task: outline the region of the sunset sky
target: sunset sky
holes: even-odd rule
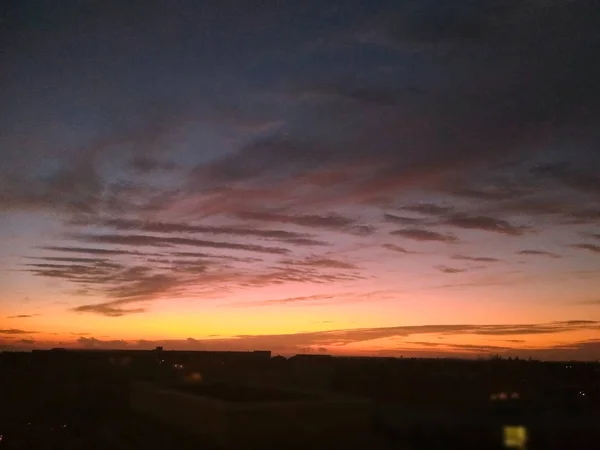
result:
[[[13,1],[0,42],[0,349],[67,347],[268,350],[286,355],[304,352],[363,355],[475,357],[496,354],[554,359],[600,359],[600,15],[594,2],[581,0],[249,1],[25,1]]]

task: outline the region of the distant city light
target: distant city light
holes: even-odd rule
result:
[[[202,381],[202,376],[199,372],[195,372],[185,377],[186,381],[193,383],[198,383]]]
[[[527,429],[522,426],[503,426],[504,446],[508,448],[524,449],[526,444],[527,438]]]

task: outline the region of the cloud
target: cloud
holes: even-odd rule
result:
[[[467,271],[467,269],[462,269],[445,266],[437,266],[436,268],[440,271],[444,273],[451,274],[463,273]]]
[[[98,283],[109,279],[121,271],[126,267],[118,263],[106,262],[101,263],[73,264],[51,264],[47,263],[35,264],[25,264],[23,270],[32,272],[39,276],[57,278],[61,278],[75,282]]]
[[[139,220],[112,219],[103,221],[97,224],[106,227],[110,227],[122,231],[131,231],[131,230],[156,233],[199,233],[204,234],[227,235],[242,237],[256,237],[266,239],[275,239],[293,243],[302,242],[312,242],[309,234],[283,230],[266,230],[254,228],[247,228],[220,226],[196,225],[192,225],[185,223],[147,222]]]
[[[476,262],[481,262],[490,263],[501,262],[501,260],[496,258],[490,257],[477,257],[462,255],[453,255],[451,259],[458,260]]]
[[[88,338],[86,337],[81,337],[77,339],[77,342],[80,346],[88,348],[122,348],[128,345],[126,341],[122,340],[115,340],[105,341],[97,339],[93,337]]]
[[[514,200],[520,199],[531,193],[532,190],[525,186],[520,186],[503,182],[496,184],[491,184],[488,179],[486,184],[482,186],[467,186],[468,181],[462,179],[459,181],[452,180],[452,184],[447,188],[448,192],[455,196],[476,200],[490,202],[494,202]]]
[[[414,254],[417,252],[407,250],[404,248],[394,244],[382,244],[382,247],[395,252],[400,253],[410,254]]]
[[[354,223],[354,219],[342,216],[338,214],[316,215],[289,215],[276,213],[258,212],[240,212],[235,215],[240,219],[249,220],[271,222],[286,224],[290,224],[307,227],[330,229],[341,229],[349,226]]]
[[[421,218],[416,218],[400,216],[395,215],[391,214],[384,214],[383,218],[385,222],[393,223],[410,226],[411,225],[425,224],[427,221]]]
[[[336,260],[334,259],[315,256],[307,258],[303,260],[285,260],[281,263],[292,265],[313,267],[315,268],[344,269],[355,270],[359,268],[356,265],[348,262]]]
[[[287,304],[302,304],[306,303],[315,304],[322,304],[323,301],[328,301],[338,299],[344,299],[349,294],[343,293],[338,293],[340,294],[301,296],[259,301],[237,302],[228,306],[263,306]]]
[[[91,234],[72,235],[72,239],[85,242],[117,245],[140,246],[163,247],[182,246],[190,246],[249,251],[253,252],[273,254],[285,254],[290,253],[288,249],[280,247],[270,247],[252,244],[243,244],[204,240],[192,238],[155,236],[151,235],[121,235],[99,234],[95,235]]]
[[[39,314],[18,314],[20,315],[7,316],[8,319],[12,319],[29,318],[39,316]]]
[[[436,242],[455,243],[459,241],[455,236],[448,234],[443,234],[429,230],[413,228],[407,228],[409,229],[396,230],[391,232],[392,235],[396,235],[411,239],[418,241],[427,242]]]
[[[403,216],[399,216],[394,214],[387,213],[383,215],[383,220],[384,222],[397,224],[409,226],[422,225],[429,223],[428,221],[422,218],[416,218]]]
[[[110,317],[120,317],[126,315],[146,312],[146,308],[123,308],[119,305],[130,303],[130,301],[113,301],[103,303],[83,305],[73,308],[73,311],[81,313],[93,313]]]
[[[31,345],[35,344],[36,341],[32,339],[21,339],[17,342],[27,345]]]
[[[471,216],[464,214],[454,214],[447,218],[444,223],[451,226],[468,229],[473,229],[493,232],[513,236],[520,236],[526,233],[529,229],[528,227],[511,225],[508,221],[486,216]]]
[[[231,286],[246,287],[262,287],[286,283],[326,284],[341,281],[351,281],[365,278],[359,274],[343,272],[334,272],[324,271],[319,267],[295,267],[283,266],[250,273],[246,271],[238,273],[232,273],[228,275],[227,280]]]
[[[16,329],[12,328],[14,329],[0,329],[0,334],[14,335],[23,334],[29,334],[38,333],[35,331],[29,331],[20,329]]]
[[[110,262],[104,258],[98,258],[76,257],[37,257],[29,257],[29,259],[39,260],[43,261],[60,262],[75,263],[73,264],[82,263],[95,263],[100,264]]]
[[[112,249],[91,248],[75,247],[68,247],[50,246],[40,247],[40,248],[46,250],[62,252],[79,253],[83,253],[97,255],[109,255],[113,256],[120,255],[137,255],[140,253],[131,251]]]
[[[596,299],[598,300],[592,300],[584,301],[580,302],[580,304],[589,305],[596,305],[596,304],[600,305],[600,299]]]
[[[251,336],[238,336],[239,343],[249,347],[262,348],[269,348],[315,346],[334,346],[340,348],[346,345],[379,339],[397,337],[404,337],[425,334],[440,333],[448,336],[453,335],[507,336],[516,335],[550,334],[561,333],[583,329],[596,329],[600,326],[598,322],[587,324],[573,324],[558,322],[557,323],[517,325],[429,325],[374,328],[367,328],[300,333],[285,335]]]
[[[354,225],[344,230],[352,234],[358,236],[368,236],[374,234],[376,231],[375,227],[371,225]]]
[[[556,259],[561,258],[561,256],[555,253],[546,251],[538,250],[525,249],[523,250],[518,251],[515,253],[520,255],[541,256],[545,256]]]
[[[99,205],[103,184],[100,176],[94,166],[93,162],[85,155],[77,158],[68,166],[63,167],[51,175],[31,181],[18,178],[15,174],[7,174],[1,185],[3,194],[0,198],[0,209],[9,210],[54,209],[69,213],[83,213],[92,211]]]
[[[107,290],[107,294],[112,297],[120,299],[135,300],[142,299],[146,300],[154,296],[163,294],[170,291],[179,284],[179,280],[175,276],[164,274],[147,274],[143,268],[133,275],[125,275],[126,282],[118,286],[112,287]],[[138,268],[130,268],[131,271]],[[132,277],[133,281],[127,279]]]
[[[579,249],[587,250],[591,252],[598,253],[600,253],[600,245],[592,244],[573,244],[575,245],[571,245],[571,247]]]
[[[170,256],[182,258],[203,258],[221,260],[225,260],[238,262],[253,263],[257,263],[263,261],[261,258],[253,257],[239,257],[228,255],[213,254],[201,252],[187,252],[177,251],[169,253]]]
[[[107,299],[102,302],[78,306],[72,309],[77,312],[91,312],[114,317],[126,314],[144,312],[143,308],[126,308],[125,304],[151,301],[166,295],[176,297],[180,291],[190,285],[195,277],[206,272],[208,267],[220,267],[218,262],[213,263],[192,261],[186,261],[174,260],[162,268],[149,265],[136,265],[135,261],[126,263],[108,262],[93,259],[79,264],[55,264],[51,263],[31,264],[24,264],[25,270],[31,271],[37,276],[57,278],[78,287],[76,292],[79,296],[88,294],[99,295]]]

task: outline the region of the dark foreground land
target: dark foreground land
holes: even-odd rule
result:
[[[303,394],[285,391],[262,386],[252,386],[236,385],[216,382],[218,383],[177,386],[177,390],[209,398],[231,402],[288,402],[312,400],[317,399],[316,395]]]
[[[371,399],[373,403],[373,448],[427,449],[432,448],[504,448],[502,432],[505,425],[523,426],[528,432],[528,449],[591,449],[600,447],[600,365],[596,363],[561,363],[495,360],[477,361],[323,357],[300,356],[288,359],[271,356],[269,352],[229,353],[149,351],[128,352],[108,351],[43,351],[28,353],[0,353],[0,449],[115,449],[213,448],[207,441],[200,444],[197,437],[187,435],[130,410],[129,399],[131,382],[142,380],[165,386],[176,384],[187,393],[234,403],[278,402],[289,403],[310,397],[274,388],[288,386],[298,389],[340,393]]]

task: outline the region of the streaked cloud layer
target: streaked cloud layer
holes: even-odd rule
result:
[[[14,5],[7,34],[6,73],[1,84],[3,121],[0,125],[0,214],[2,343],[6,346],[148,346],[161,341],[173,346],[266,347],[292,352],[314,347],[344,353],[472,354],[489,350],[597,358],[597,293],[600,288],[600,137],[597,126],[600,119],[599,17],[592,1],[393,1],[267,2],[260,9],[239,1],[205,6],[183,0],[176,9],[154,0],[126,9],[109,2]],[[488,340],[506,335],[517,336],[514,342]],[[412,334],[433,334],[435,342],[420,336],[406,342]]]

